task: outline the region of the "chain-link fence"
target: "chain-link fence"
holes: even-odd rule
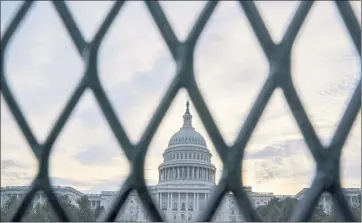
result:
[[[144,1],[171,53],[177,66],[177,73],[138,143],[133,144],[127,136],[100,82],[97,64],[99,48],[104,37],[125,2],[116,1],[91,42],[86,42],[64,1],[54,0],[53,4],[86,67],[86,72],[74,90],[65,107],[61,112],[44,143],[40,144],[29,127],[28,123],[14,98],[6,78],[4,67],[6,49],[21,23],[36,2],[26,0],[21,6],[5,31],[1,41],[1,91],[9,108],[39,163],[39,171],[29,190],[13,213],[12,221],[20,221],[37,191],[42,190],[47,197],[61,221],[71,221],[52,189],[49,176],[49,160],[52,148],[75,106],[86,89],[92,90],[106,119],[131,165],[131,172],[121,189],[114,204],[106,216],[102,216],[99,220],[106,221],[114,221],[131,191],[137,190],[144,207],[153,221],[163,221],[163,220],[147,189],[144,177],[144,165],[147,151],[153,137],[170,105],[181,88],[186,89],[224,165],[222,177],[207,206],[200,215],[198,221],[210,221],[225,193],[232,190],[239,208],[247,221],[258,221],[262,220],[255,210],[242,186],[242,176],[241,169],[245,147],[274,90],[281,88],[316,163],[317,172],[311,187],[296,208],[290,221],[308,221],[322,192],[327,191],[331,194],[335,203],[346,221],[356,221],[342,192],[340,177],[340,159],[343,146],[361,106],[361,83],[359,83],[345,111],[329,146],[325,148],[319,139],[308,117],[292,82],[291,63],[291,51],[297,35],[313,4],[313,0],[301,2],[280,43],[274,43],[253,1],[240,1],[240,5],[246,16],[269,62],[270,72],[233,146],[227,146],[214,121],[195,81],[194,66],[194,53],[197,42],[206,24],[219,1],[209,1],[200,14],[186,40],[179,42],[158,1]],[[348,1],[335,1],[338,11],[359,54],[361,57],[361,27]]]

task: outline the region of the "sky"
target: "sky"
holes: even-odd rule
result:
[[[132,1],[126,3],[107,34],[101,46],[98,64],[101,82],[120,120],[132,142],[138,141],[175,74],[176,67],[171,55],[143,2]],[[5,74],[14,95],[27,119],[32,130],[39,141],[43,142],[83,73],[84,65],[51,2],[37,2],[11,41],[5,57]],[[226,142],[231,146],[268,74],[268,63],[243,12],[237,2],[220,2],[199,39],[195,54],[195,70],[196,80],[209,109]],[[361,76],[360,70],[361,62],[332,1],[316,2],[298,36],[292,52],[292,78],[310,119],[324,145],[328,145],[350,98]],[[50,161],[50,175],[54,185],[71,186],[83,192],[99,192],[103,190],[117,190],[129,174],[129,165],[120,146],[116,142],[91,92],[85,92],[54,146]],[[315,164],[281,91],[275,91],[247,146],[243,168],[245,184],[252,186],[254,191],[293,195],[299,192],[302,188],[309,187],[315,173]],[[37,173],[37,162],[1,95],[1,186],[29,185]],[[181,126],[186,102],[189,98],[185,90],[180,90],[158,129],[147,153],[145,175],[148,185],[157,185],[158,177],[157,167],[162,161],[162,155],[171,137]],[[345,187],[361,187],[361,119],[359,114],[343,151],[342,162],[342,182]],[[68,1],[68,5],[85,39],[90,41],[113,2]],[[274,41],[279,42],[299,3],[290,1],[276,2],[257,1],[256,4]],[[184,40],[205,3],[191,1],[160,2],[179,40]],[[222,175],[222,163],[191,101],[190,109],[195,129],[203,135],[212,154],[212,162],[218,168],[216,180]],[[20,4],[14,1],[1,1],[1,36]],[[361,22],[361,2],[351,1],[356,14]]]

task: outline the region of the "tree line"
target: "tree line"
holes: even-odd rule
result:
[[[255,210],[260,214],[264,221],[274,222],[277,221],[281,221],[286,222],[291,218],[292,214],[296,207],[298,200],[292,197],[288,197],[284,199],[272,198],[266,205],[260,206]],[[344,221],[339,211],[333,203],[330,211],[325,211],[322,205],[317,205],[314,210],[309,222],[335,222]],[[354,215],[359,222],[361,222],[361,195],[357,196],[357,200],[351,208]]]
[[[76,201],[76,205],[71,202],[70,198],[66,195],[58,195],[58,199],[60,203],[70,217],[72,221],[83,222],[92,222],[96,220],[100,214],[105,211],[103,206],[92,209],[91,204],[87,196],[83,196]],[[44,202],[38,202],[33,205],[31,205],[23,216],[22,221],[27,222],[59,222],[59,220],[51,205],[47,199],[44,199]],[[6,200],[4,204],[1,208],[1,222],[10,221],[11,215],[14,208],[21,200],[15,196],[10,196],[10,198]]]
[[[62,206],[67,212],[72,221],[85,222],[90,222],[95,221],[101,213],[106,211],[103,206],[92,209],[91,204],[87,196],[83,196],[76,201],[76,205],[73,204],[67,195],[58,195],[59,201]],[[272,222],[281,221],[285,222],[289,220],[299,200],[291,197],[288,197],[284,199],[273,198],[266,205],[260,206],[256,209],[265,222],[266,221]],[[49,203],[45,198],[45,202],[39,202],[29,208],[23,217],[22,221],[27,222],[55,222],[60,221]],[[333,204],[330,211],[325,211],[321,205],[317,205],[314,210],[311,218],[308,222],[332,222],[343,221],[342,215],[339,213],[337,208]],[[11,216],[9,216],[16,203],[20,201],[16,196],[11,196],[1,208],[1,221],[9,221]],[[357,220],[361,223],[361,195],[358,195],[357,200],[351,208]]]

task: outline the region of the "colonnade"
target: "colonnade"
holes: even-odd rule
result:
[[[160,210],[167,211],[165,210],[173,211],[177,211],[177,220],[191,220],[193,217],[191,213],[201,211],[204,206],[209,198],[209,193],[189,192],[158,192],[157,195],[157,202],[159,206]]]
[[[215,180],[215,171],[211,169],[207,168],[190,166],[186,166],[184,167],[169,167],[161,169],[159,175],[159,180],[160,182],[170,180],[202,180],[212,182],[216,181]]]

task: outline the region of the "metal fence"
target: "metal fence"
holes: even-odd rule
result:
[[[20,221],[36,192],[42,190],[48,198],[61,221],[71,221],[64,209],[60,204],[51,186],[48,170],[50,153],[55,142],[76,105],[86,89],[92,90],[106,119],[131,165],[131,172],[121,189],[107,216],[103,216],[98,220],[107,221],[114,221],[120,209],[133,189],[137,191],[147,212],[153,221],[163,221],[163,220],[146,187],[144,176],[144,165],[147,151],[151,141],[159,125],[175,96],[182,87],[186,89],[224,165],[221,179],[208,205],[200,215],[197,221],[211,221],[214,213],[226,192],[231,191],[235,195],[236,201],[247,221],[258,221],[262,220],[253,207],[242,186],[242,177],[241,168],[245,147],[266,105],[275,89],[281,88],[288,104],[316,163],[317,172],[310,189],[299,203],[292,216],[290,221],[308,221],[321,193],[325,191],[331,193],[334,201],[346,221],[356,221],[341,190],[340,171],[340,159],[343,146],[359,111],[361,106],[361,83],[358,84],[337,128],[330,145],[325,148],[319,140],[296,91],[291,76],[291,51],[297,35],[314,2],[306,1],[301,2],[280,43],[274,43],[253,1],[240,1],[240,5],[250,23],[255,35],[269,62],[270,73],[233,145],[227,146],[214,121],[195,81],[194,67],[194,53],[196,44],[206,24],[217,5],[219,1],[209,1],[200,14],[186,40],[182,43],[178,40],[158,1],[144,1],[171,53],[177,66],[177,73],[138,143],[131,143],[114,111],[99,80],[97,62],[100,45],[109,28],[125,2],[121,1],[116,1],[91,42],[86,42],[65,2],[56,0],[53,4],[86,67],[85,73],[56,121],[44,143],[40,144],[29,127],[28,123],[14,98],[6,79],[4,67],[6,50],[12,38],[35,2],[26,0],[21,6],[5,31],[1,41],[1,91],[10,110],[37,159],[39,164],[39,171],[29,190],[13,213],[11,221]],[[359,54],[361,57],[361,27],[348,1],[335,1],[338,11]]]

